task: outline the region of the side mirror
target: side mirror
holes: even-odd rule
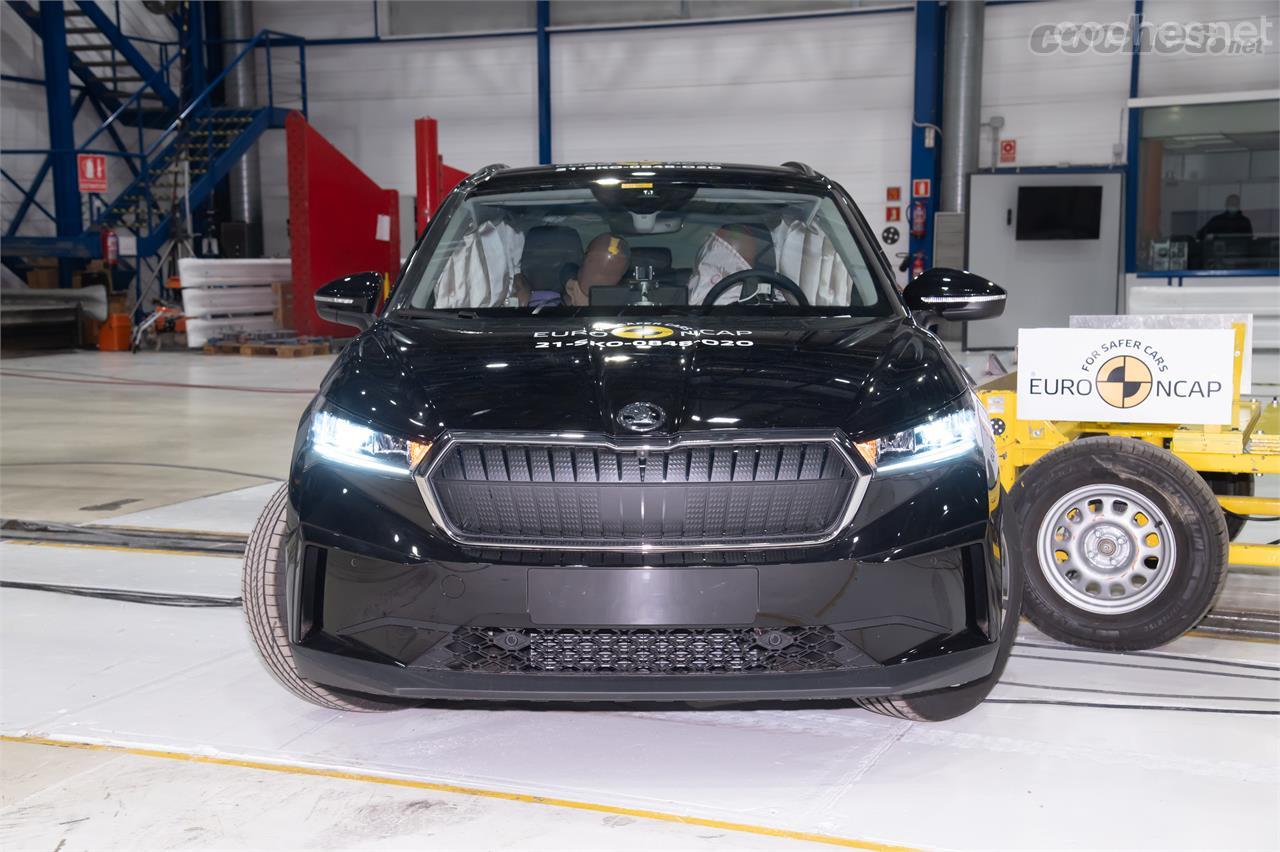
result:
[[[322,318],[337,323],[353,326],[363,330],[373,324],[382,294],[384,276],[379,272],[369,271],[333,280],[318,290],[313,296],[317,314]]]
[[[1006,291],[985,278],[966,271],[939,267],[927,270],[912,280],[905,289],[903,294],[909,308],[915,311],[929,312],[948,320],[971,320],[993,318],[1002,314],[1007,296]]]

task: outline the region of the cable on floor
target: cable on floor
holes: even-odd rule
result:
[[[205,596],[119,590],[90,587],[72,586],[4,580],[0,580],[0,588],[6,588],[64,594],[76,596],[143,604],[192,608],[241,607],[242,601],[241,597],[227,598]]]
[[[1263,710],[1199,707],[1172,705],[1112,704],[1096,702],[1079,702],[1044,699],[1008,699],[988,698],[982,703],[989,704],[1013,704],[1080,707],[1107,709],[1184,712],[1218,714],[1243,715],[1280,716],[1280,710]]]

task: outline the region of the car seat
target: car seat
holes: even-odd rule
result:
[[[527,230],[521,262],[521,272],[531,292],[530,305],[553,299],[557,301],[563,294],[564,284],[574,273],[583,260],[583,249],[580,236],[573,228],[560,225],[539,225]]]

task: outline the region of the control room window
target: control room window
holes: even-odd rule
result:
[[[1138,271],[1280,269],[1280,103],[1268,101],[1159,107],[1143,109],[1139,162],[1137,241],[1137,265]]]

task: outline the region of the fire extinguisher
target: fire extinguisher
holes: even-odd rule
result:
[[[925,202],[921,200],[917,200],[912,203],[910,213],[910,232],[911,236],[918,239],[924,237],[926,233],[926,228],[927,212]]]
[[[914,253],[910,269],[910,277],[913,279],[922,274],[925,270],[924,255],[924,251],[918,251]]]
[[[118,263],[119,255],[119,239],[115,232],[109,228],[103,228],[101,232],[101,256],[103,261],[106,266],[114,266]]]

